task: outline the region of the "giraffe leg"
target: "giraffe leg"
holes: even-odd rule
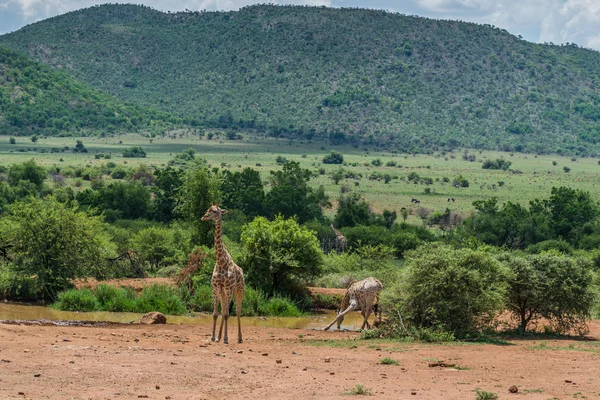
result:
[[[240,319],[242,307],[242,302],[244,297],[244,293],[243,292],[240,292],[236,293],[236,313],[238,325],[238,343],[242,343],[243,341],[242,337],[241,324],[241,319]]]
[[[352,301],[347,309],[337,315],[335,319],[328,325],[323,330],[327,330],[337,322],[338,322],[338,329],[340,329],[341,323],[343,320],[345,315],[350,312],[354,310],[357,306],[356,302]]]
[[[221,313],[221,320],[217,341],[218,342],[221,340],[225,318],[226,313],[228,313],[228,305],[226,302],[224,293],[220,295]]]
[[[214,304],[213,313],[213,321],[212,334],[211,341],[215,342],[215,336],[216,324],[219,313],[218,312],[219,301],[219,297],[217,293],[213,290],[213,306]]]
[[[370,307],[368,307],[363,313],[364,320],[361,330],[364,329],[364,328],[366,324],[367,329],[371,329],[371,327],[368,321],[368,319],[370,315],[372,312],[372,308]]]
[[[220,337],[221,335],[221,331],[224,325],[224,331],[223,342],[224,344],[228,344],[228,326],[229,312],[229,308],[231,301],[231,299],[230,294],[229,296],[225,296],[222,300],[222,317],[221,326],[219,334]]]

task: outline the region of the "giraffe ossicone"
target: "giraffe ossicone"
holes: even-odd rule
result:
[[[213,315],[213,324],[211,341],[220,341],[224,330],[223,343],[228,344],[228,338],[227,327],[229,316],[229,306],[233,297],[235,296],[236,306],[236,313],[238,325],[238,342],[242,343],[241,321],[240,320],[242,304],[245,290],[243,272],[241,268],[237,266],[225,247],[222,240],[222,215],[227,214],[227,210],[221,209],[218,205],[213,204],[202,217],[202,221],[215,220],[215,227],[214,246],[216,254],[216,263],[212,275]],[[215,339],[216,323],[219,315],[218,308],[220,303],[221,307],[221,322],[218,337]]]
[[[348,287],[340,305],[335,319],[323,329],[327,330],[337,322],[337,327],[339,330],[346,314],[359,308],[364,319],[361,330],[365,328],[370,329],[370,325],[368,319],[373,310],[373,306],[377,298],[379,293],[384,288],[380,281],[373,277],[369,277],[362,280],[352,282]]]

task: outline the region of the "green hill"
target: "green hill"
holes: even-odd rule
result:
[[[152,111],[145,107],[127,104],[79,82],[64,72],[55,70],[38,62],[33,61],[10,50],[0,47],[0,131],[4,134],[13,134],[20,135],[36,133],[53,135],[64,134],[84,134],[122,132],[163,130],[171,125],[179,123],[179,119],[169,116],[163,112]]]
[[[157,107],[205,126],[259,128],[273,134],[307,138],[323,136],[335,142],[350,141],[359,145],[380,145],[404,151],[425,151],[460,146],[521,151],[600,154],[600,53],[572,45],[562,46],[532,44],[495,27],[452,21],[440,21],[373,10],[263,5],[251,6],[235,12],[164,13],[139,5],[103,5],[73,12],[33,24],[0,38],[0,43],[71,74],[83,82],[126,101]]]

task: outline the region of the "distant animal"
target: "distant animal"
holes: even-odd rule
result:
[[[451,198],[452,202],[455,202],[455,198]]]
[[[411,199],[411,203],[415,204],[419,204],[420,202],[420,200],[413,198]]]
[[[347,247],[347,240],[345,237],[339,230],[335,229],[333,224],[330,224],[331,228],[335,234],[336,236],[336,251],[339,253],[346,251]]]
[[[364,319],[361,330],[366,327],[370,329],[370,325],[368,319],[373,310],[374,305],[378,296],[378,293],[382,290],[383,286],[380,281],[373,277],[369,277],[360,281],[353,281],[348,287],[336,314],[336,318],[328,325],[323,330],[327,330],[337,322],[337,327],[339,330],[346,314],[359,308]]]

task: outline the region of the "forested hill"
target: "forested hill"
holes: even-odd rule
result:
[[[139,5],[102,5],[52,18],[0,37],[0,43],[67,72],[83,82],[122,99],[156,107],[199,122],[205,126],[235,126],[266,129],[271,133],[307,137],[325,135],[335,142],[346,141],[391,145],[400,150],[431,150],[441,146],[462,146],[535,152],[600,153],[600,53],[571,46],[534,45],[495,27],[459,22],[434,20],[373,10],[263,5],[251,6],[235,12],[164,13]]]
[[[125,132],[140,130],[148,131],[164,129],[179,123],[179,119],[172,117],[161,111],[154,111],[142,106],[125,103],[79,82],[64,72],[58,71],[40,63],[33,61],[10,50],[0,47],[0,133],[5,134],[47,134],[51,135],[66,134],[108,133],[120,131]]]

